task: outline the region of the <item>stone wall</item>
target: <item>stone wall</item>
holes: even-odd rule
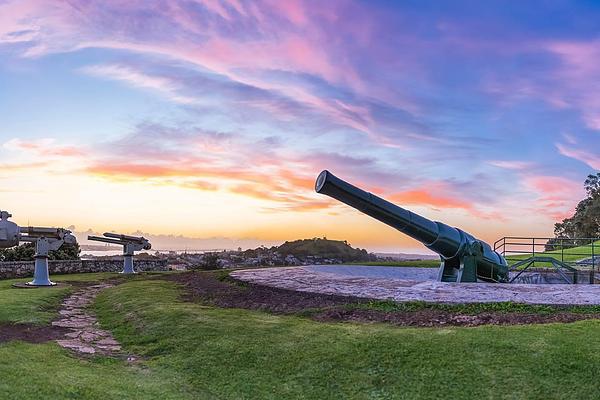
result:
[[[115,259],[97,259],[93,260],[57,261],[49,261],[49,275],[58,274],[89,273],[96,272],[120,272],[123,268],[123,260]],[[21,262],[0,262],[0,279],[9,279],[27,277],[33,276],[34,266],[34,261],[25,261]],[[134,259],[134,269],[137,271],[165,271],[169,270],[166,260],[138,260]]]

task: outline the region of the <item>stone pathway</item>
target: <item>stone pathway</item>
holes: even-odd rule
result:
[[[59,345],[80,354],[99,354],[109,356],[124,358],[131,362],[137,359],[135,356],[124,354],[120,345],[113,337],[111,333],[100,328],[95,316],[88,311],[89,306],[101,291],[114,286],[108,283],[102,283],[80,289],[64,300],[59,311],[60,318],[52,323],[53,326],[67,328],[68,330],[63,339],[56,340]]]
[[[416,279],[412,275],[407,279],[402,279],[403,268],[355,266],[304,266],[302,267],[270,268],[233,271],[230,275],[235,279],[261,285],[308,292],[400,301],[420,301],[442,303],[465,303],[510,302],[536,304],[577,305],[600,305],[600,285],[538,284],[445,283],[430,279]]]

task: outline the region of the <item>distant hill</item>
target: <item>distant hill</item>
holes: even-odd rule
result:
[[[324,238],[315,238],[311,239],[302,239],[289,242],[287,241],[283,244],[273,249],[284,256],[291,255],[301,259],[311,256],[334,259],[338,259],[344,262],[361,261],[373,261],[377,259],[375,255],[367,252],[365,249],[352,248],[346,241],[331,240]]]

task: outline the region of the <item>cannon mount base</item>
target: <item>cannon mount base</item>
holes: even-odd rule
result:
[[[478,260],[483,256],[483,251],[481,243],[477,241],[469,242],[457,255],[448,259],[442,259],[438,275],[438,281],[445,282],[468,283],[472,283],[477,282],[477,268]]]
[[[13,289],[14,288],[23,289],[27,289],[48,288],[57,288],[68,286],[68,284],[64,283],[55,283],[52,285],[32,285],[28,283],[30,282],[19,282],[21,283],[16,283],[12,284]]]

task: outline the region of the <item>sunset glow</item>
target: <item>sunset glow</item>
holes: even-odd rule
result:
[[[380,251],[419,250],[420,244],[356,211],[314,191],[314,179],[323,169],[426,217],[460,227],[490,242],[506,235],[551,236],[554,223],[570,214],[582,196],[585,176],[600,170],[600,40],[600,6],[554,2],[541,10],[532,3],[484,2],[437,2],[265,0],[101,1],[0,0],[0,209],[12,212],[16,223],[72,227],[78,230],[140,232],[198,238],[229,238],[245,243],[269,244],[314,236],[348,240],[352,245]]]

